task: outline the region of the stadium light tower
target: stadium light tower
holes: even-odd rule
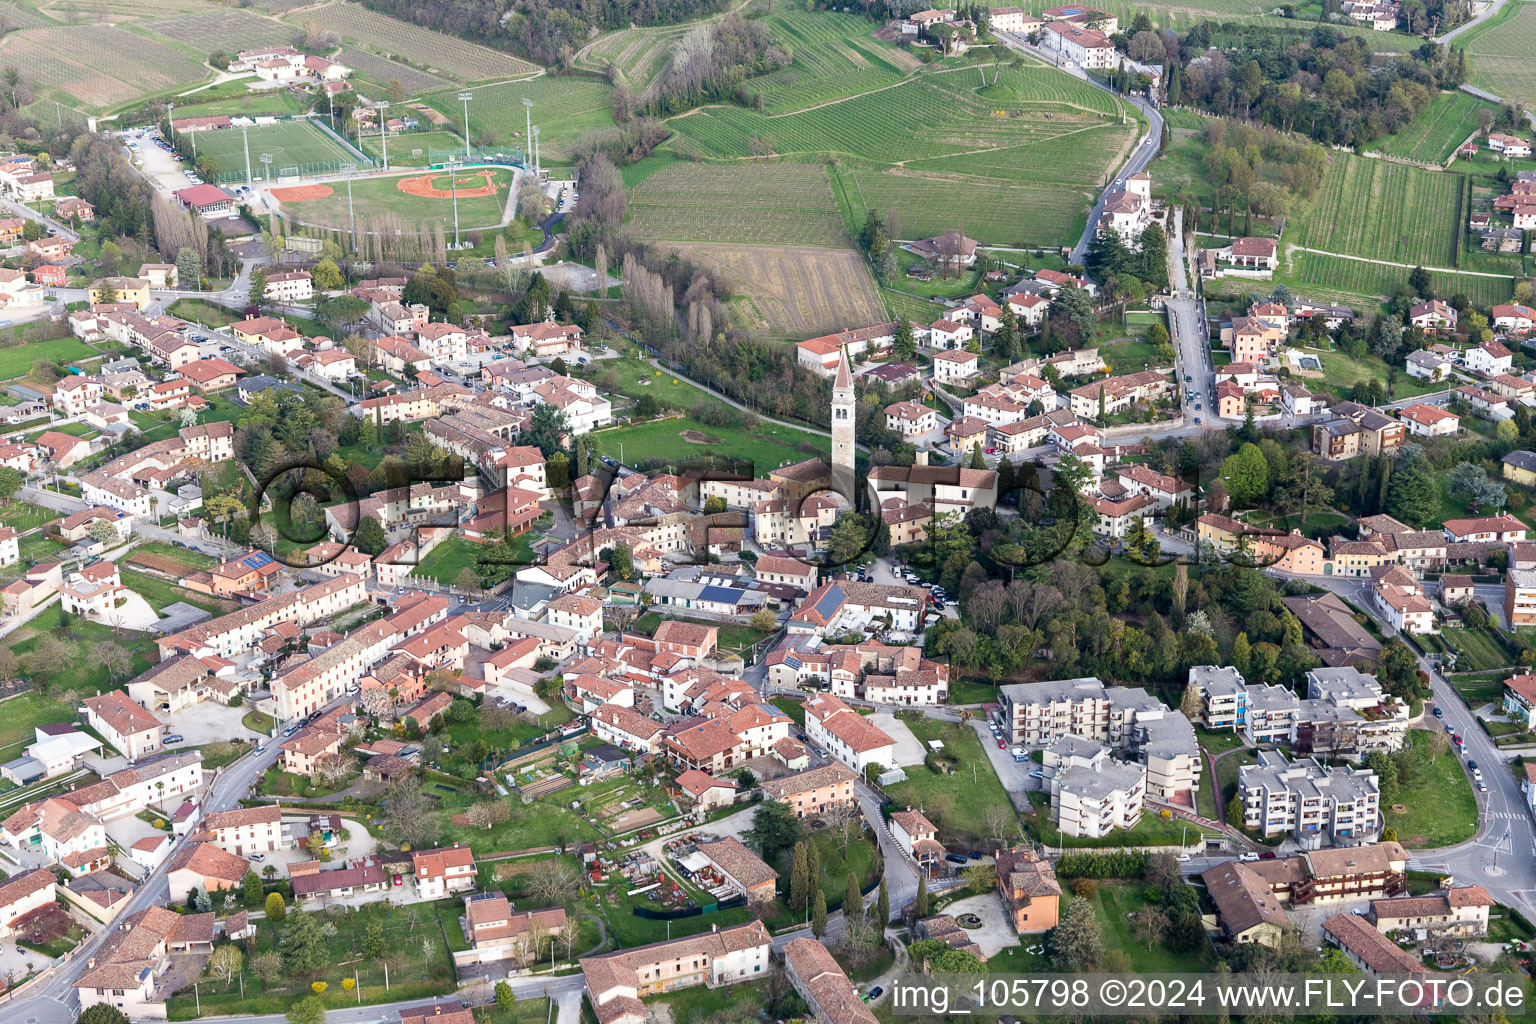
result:
[[[390,106],[389,101],[379,101],[376,106],[379,113],[381,136],[381,142],[384,165],[383,169],[387,172],[389,168],[387,149],[387,127],[385,113]]]
[[[529,97],[523,97],[522,102],[525,107],[525,164],[528,158],[527,147],[532,134],[531,123],[531,109],[533,102]]]
[[[251,165],[248,137],[248,126],[242,124],[242,131],[245,163],[247,174],[247,186],[253,185],[254,181]]]
[[[456,157],[449,157],[447,164],[450,180],[454,220],[454,237],[453,250],[460,250],[460,226],[457,202],[457,192],[456,187],[457,181],[456,172],[459,165]]]
[[[466,162],[472,159],[471,153],[470,128],[468,110],[468,102],[473,98],[473,94],[468,91],[458,93],[458,98],[463,105],[464,117],[464,129],[466,145]]]
[[[534,153],[534,171],[537,176],[540,172],[539,147],[538,139],[540,131],[538,126],[533,126],[531,131]]]
[[[261,153],[259,159],[264,166],[264,178],[266,183],[270,184],[270,165],[273,160],[273,155],[269,153]]]

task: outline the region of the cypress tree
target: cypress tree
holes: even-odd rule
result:
[[[918,890],[913,904],[915,917],[920,919],[929,916],[929,901],[926,880],[926,875],[920,874]]]
[[[813,841],[806,841],[807,863],[807,887],[819,887],[822,872],[820,862],[819,848]]]
[[[875,926],[883,934],[889,920],[889,897],[886,880],[882,875],[877,897]]]
[[[862,899],[857,880],[853,872],[849,872],[844,895],[843,908],[846,921],[862,920],[864,915],[863,910]]]
[[[812,911],[812,930],[814,935],[819,938],[825,934],[827,922],[827,911],[824,894],[818,885],[814,895]]]
[[[808,876],[808,865],[804,841],[797,841],[794,847],[790,892],[790,904],[792,909],[798,910],[803,913],[807,892]]]

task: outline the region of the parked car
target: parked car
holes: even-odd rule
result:
[[[1238,859],[1242,862],[1257,862],[1260,858],[1258,853],[1250,851],[1242,854]]]
[[[999,749],[1007,749],[1007,744],[1005,739],[999,736],[997,743]]]
[[[179,734],[172,734],[164,737],[163,742],[168,743],[178,743],[184,741],[184,737]]]
[[[265,860],[264,854],[260,853],[252,853],[249,858],[253,861],[260,862]]]
[[[1467,764],[1468,768],[1474,772],[1478,772],[1479,768],[1476,760],[1468,760]]]
[[[967,860],[965,856],[951,853],[952,854],[946,854],[945,860],[951,863],[963,865],[967,863]]]
[[[1437,706],[1433,708],[1433,713],[1434,717],[1439,718],[1443,718],[1443,710]]]
[[[873,1000],[878,998],[883,995],[883,987],[878,985],[871,987],[867,996],[867,1000]]]

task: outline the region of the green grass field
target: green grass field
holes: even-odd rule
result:
[[[1313,253],[1291,252],[1285,257],[1275,275],[1275,282],[1286,284],[1312,301],[1331,301],[1370,307],[1391,296],[1400,285],[1406,284],[1410,269]],[[1484,308],[1510,300],[1514,285],[1513,278],[1432,271],[1432,282],[1437,295],[1465,294],[1474,306]]]
[[[539,144],[541,160],[546,163],[566,160],[574,143],[583,132],[613,125],[608,103],[610,88],[604,83],[581,77],[545,77],[485,86],[471,90],[473,97],[469,104],[471,133],[478,140],[483,132],[493,145],[519,149],[524,147],[527,113],[522,101],[525,97],[533,102],[532,116],[540,131]],[[453,126],[462,126],[463,106],[454,91],[432,93],[424,98],[426,102],[446,115]]]
[[[297,167],[308,170],[356,165],[360,163],[357,157],[307,121],[291,121],[239,130],[230,129],[196,133],[196,151],[199,157],[211,157],[218,166],[218,181],[245,180],[247,136],[252,174],[259,179],[266,177],[260,155],[271,154],[270,175],[275,180],[285,169]],[[193,147],[189,138],[185,144],[189,150]]]
[[[942,740],[946,751],[959,759],[953,775],[941,775],[921,764],[905,768],[908,781],[892,784],[887,790],[894,802],[893,807],[921,806],[925,815],[937,826],[941,840],[957,839],[994,840],[987,825],[988,810],[1001,809],[1016,823],[1013,805],[991,765],[973,728],[969,724],[919,718],[907,723],[915,737],[924,744],[931,740]],[[1017,831],[1008,838],[1017,838]]]
[[[462,136],[452,132],[436,130],[392,136],[387,142],[391,167],[426,167],[435,155],[440,163],[449,153],[463,156],[465,151]],[[364,136],[363,149],[382,164],[384,144],[376,134]]]
[[[451,233],[454,221],[452,198],[421,197],[402,192],[398,186],[403,177],[390,176],[357,180],[351,186],[352,203],[358,217],[392,212],[407,222],[440,223]],[[458,198],[459,222],[462,230],[490,227],[500,223],[513,176],[511,171],[501,168],[490,169],[498,190],[495,195]],[[342,185],[336,185],[332,194],[325,198],[286,203],[283,211],[299,223],[346,228],[350,225],[347,189]],[[478,188],[483,184],[478,170],[460,170],[458,177],[462,188]],[[448,188],[449,177],[445,172],[433,175],[433,187]]]
[[[629,190],[630,228],[639,238],[649,240],[766,243],[826,246],[847,245],[850,241],[830,185],[826,168],[818,164],[778,163],[722,166],[672,162]]]
[[[1412,849],[1436,848],[1461,843],[1475,834],[1478,812],[1475,794],[1457,756],[1449,750],[1431,762],[1428,746],[1429,732],[1413,729],[1408,735],[1415,753],[1415,777],[1408,784],[1400,787],[1391,807],[1383,801],[1382,813],[1385,825],[1395,828],[1402,843]]]
[[[1478,672],[1511,666],[1513,657],[1500,643],[1484,632],[1455,627],[1445,627],[1442,633],[1445,643],[1457,652],[1456,668],[1463,672]]]
[[[1496,105],[1461,91],[1437,94],[1427,109],[1395,135],[1386,137],[1371,144],[1371,148],[1388,155],[1425,163],[1442,164],[1451,157],[1457,147],[1477,129],[1476,114],[1483,109],[1495,109]]]
[[[823,436],[763,423],[754,432],[736,428],[708,427],[684,416],[594,432],[606,453],[622,457],[630,466],[644,458],[661,458],[677,463],[718,455],[751,461],[758,476],[786,463],[800,461],[810,456],[798,450],[800,445],[813,445],[825,459],[830,451],[830,441]],[[696,443],[683,437],[684,431],[692,431],[709,440]]]
[[[1100,882],[1093,900],[1106,948],[1123,950],[1129,957],[1135,972],[1200,973],[1208,969],[1213,959],[1211,947],[1203,942],[1191,953],[1176,953],[1161,942],[1149,942],[1136,928],[1136,920],[1148,906],[1144,886],[1136,882]]]
[[[231,116],[242,115],[255,117],[259,115],[288,116],[301,114],[308,110],[307,102],[286,91],[252,93],[243,91],[238,94],[189,104],[185,106],[178,104],[175,112],[177,118],[225,115]],[[199,141],[200,146],[206,138],[205,134]]]
[[[411,571],[411,575],[429,577],[447,585],[455,585],[459,574],[466,568],[473,569],[480,546],[459,536],[453,536],[441,542],[424,556],[417,567]]]
[[[0,379],[7,380],[27,375],[38,360],[46,360],[64,365],[96,355],[95,350],[79,339],[69,337],[43,341],[30,342],[14,347],[0,349]]]
[[[1306,208],[1289,223],[1285,242],[1329,252],[1445,268],[1454,265],[1457,239],[1465,215],[1461,208],[1462,177],[1334,152],[1320,188]]]

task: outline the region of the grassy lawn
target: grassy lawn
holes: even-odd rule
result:
[[[199,980],[198,993],[203,1015],[281,1013],[302,995],[309,995],[311,981],[326,980],[329,989],[321,996],[329,1009],[341,1009],[361,1002],[368,1003],[430,997],[454,991],[452,963],[438,917],[439,906],[429,903],[396,907],[378,901],[354,909],[341,907],[315,912],[315,916],[336,929],[329,943],[335,954],[332,963],[310,976],[289,971],[268,986],[247,969],[242,1000],[240,979],[226,986],[205,973]],[[383,959],[391,962],[389,990],[384,987],[384,966],[380,961],[361,958],[361,944],[368,924],[376,922],[382,925],[387,945]],[[192,1019],[199,1015],[193,993],[189,991],[171,997],[168,1007],[170,1019]],[[257,952],[278,948],[281,926],[260,919],[255,940]],[[443,901],[442,913],[456,919],[462,909],[461,899]],[[358,991],[346,992],[340,982],[357,971],[359,982]]]
[[[396,214],[406,223],[441,224],[451,232],[454,222],[453,197],[420,196],[403,191],[399,185],[413,175],[357,179],[351,186],[351,203],[358,217],[389,212]],[[498,224],[501,220],[512,175],[507,169],[473,169],[458,171],[458,216],[462,230],[485,228]],[[323,198],[285,203],[285,213],[301,223],[342,228],[350,224],[348,190],[338,185],[331,195]],[[433,189],[450,190],[450,175],[440,172],[430,172]],[[484,170],[496,188],[494,194],[469,196],[463,193],[485,187]]]
[[[98,435],[98,431],[87,423],[74,422],[55,425],[27,435],[27,440],[34,441],[43,433],[51,431],[84,438],[92,438]]]
[[[1478,812],[1475,794],[1457,756],[1449,751],[1431,762],[1428,746],[1429,732],[1413,729],[1408,735],[1416,756],[1416,773],[1411,782],[1401,787],[1392,807],[1383,806],[1383,817],[1386,825],[1393,827],[1404,845],[1414,849],[1443,847],[1462,842],[1475,834]]]
[[[352,780],[347,781],[338,786],[330,787],[315,783],[306,777],[283,771],[274,765],[263,776],[261,791],[264,795],[280,797],[316,797],[325,796],[346,788]]]
[[[183,319],[197,322],[209,327],[220,328],[240,321],[245,318],[237,312],[228,308],[205,300],[193,298],[181,298],[173,302],[167,309],[171,315]]]
[[[1196,732],[1200,744],[1213,755],[1218,755],[1224,752],[1242,747],[1246,745],[1245,741],[1241,735],[1234,731],[1210,731],[1197,727]]]
[[[277,721],[271,716],[252,708],[242,717],[242,722],[247,728],[269,736]]]
[[[1138,973],[1177,972],[1199,973],[1208,969],[1213,959],[1209,945],[1203,943],[1192,953],[1177,953],[1158,943],[1149,944],[1136,930],[1136,915],[1148,906],[1143,894],[1144,886],[1137,882],[1100,882],[1093,902],[1100,924],[1105,947],[1124,950],[1130,958],[1132,969]]]
[[[989,682],[975,679],[952,679],[949,686],[948,703],[960,705],[991,703],[997,701],[997,687]]]
[[[182,588],[168,581],[126,568],[120,568],[120,574],[124,585],[143,596],[158,614],[167,606],[177,602],[183,602],[208,611],[217,616],[238,610],[242,606],[237,602],[224,600]]]
[[[975,732],[968,724],[947,722],[925,718],[917,718],[907,723],[916,738],[926,746],[930,740],[942,740],[946,751],[959,759],[954,775],[940,775],[921,764],[905,768],[909,780],[887,787],[895,808],[909,806],[922,808],[923,812],[936,826],[941,840],[956,838],[993,839],[986,823],[988,810],[999,808],[1006,812],[1011,822],[1015,818],[1012,804],[996,775]]]
[[[784,697],[774,697],[769,701],[773,706],[786,714],[799,726],[803,729],[805,720],[805,712],[803,702]]]
[[[654,611],[646,614],[636,621],[631,630],[649,636],[654,634],[663,620],[670,619],[694,623],[718,629],[718,648],[734,653],[741,653],[771,634],[756,629],[746,624],[695,619]]]
[[[601,905],[609,936],[625,948],[665,940],[669,933],[669,922],[635,915],[632,911],[635,907],[659,908],[644,895],[629,897],[624,894],[635,884],[620,878],[617,883],[609,886],[602,894]],[[742,906],[699,915],[674,919],[670,923],[670,935],[672,939],[707,931],[716,926],[721,928],[744,923],[752,919],[750,908]],[[706,891],[688,889],[690,896],[702,906],[714,901]],[[698,1020],[703,1018],[682,1017],[674,1019],[681,1021]],[[687,991],[699,992],[710,990],[701,987]]]
[[[55,511],[21,501],[13,501],[0,508],[0,524],[11,527],[19,532],[24,532],[63,517]]]
[[[616,343],[631,349],[624,358],[596,360],[583,367],[575,368],[572,375],[581,377],[606,390],[637,399],[648,394],[661,404],[687,411],[700,401],[719,401],[692,385],[668,372],[657,369],[633,353],[633,347],[621,341]]]
[[[1256,764],[1257,758],[1250,750],[1230,754],[1216,762],[1215,768],[1220,796],[1223,807],[1237,793],[1239,771],[1242,766]]]
[[[481,546],[455,535],[441,542],[424,556],[417,567],[411,571],[411,575],[430,577],[444,584],[457,585],[459,573],[467,569],[473,570]]]
[[[560,802],[560,798],[573,798],[574,789],[557,795],[552,802],[534,802],[525,806],[512,804],[510,819],[489,829],[452,825],[447,814],[443,814],[443,845],[463,842],[480,854],[502,851],[513,851],[576,842],[601,839],[597,830],[586,821],[570,813]],[[432,788],[430,781],[426,788],[431,794]]]
[[[830,443],[827,437],[764,423],[756,429],[709,427],[685,416],[602,430],[589,435],[599,439],[603,452],[622,457],[631,466],[641,459],[657,458],[677,463],[693,460],[711,460],[718,455],[735,459],[739,470],[743,461],[750,462],[755,474],[761,476],[782,465],[812,457],[799,446],[807,445],[823,458],[828,458]]]
[[[151,665],[149,654],[155,649],[151,635],[126,630],[119,633],[109,626],[72,617],[67,628],[61,626],[59,606],[55,603],[9,637],[12,651],[20,658],[31,651],[40,635],[51,634],[74,648],[76,656],[71,667],[45,682],[46,697],[30,694],[13,698],[1,705],[6,711],[4,723],[0,723],[0,752],[21,738],[31,741],[33,725],[70,720],[77,699],[112,688],[117,683],[110,679],[108,671],[91,652],[92,645],[108,640],[129,651],[135,657],[126,678],[134,677]],[[67,713],[58,717],[60,705]]]
[[[72,337],[66,337],[43,341],[29,341],[25,344],[0,350],[0,378],[6,380],[27,375],[38,360],[46,360],[63,365],[90,358],[97,353],[83,341]]]
[[[50,940],[44,943],[38,943],[17,939],[18,946],[35,951],[54,958],[61,956],[75,947],[85,935],[85,930],[77,923],[71,920],[65,935]]]
[[[1307,353],[1318,355],[1323,365],[1324,384],[1342,396],[1357,382],[1365,379],[1387,381],[1387,368],[1383,360],[1370,353],[1356,360],[1342,351],[1304,349]],[[1444,389],[1444,385],[1410,377],[1405,373],[1397,373],[1392,396],[1398,400]],[[1303,382],[1310,384],[1311,379]]]

